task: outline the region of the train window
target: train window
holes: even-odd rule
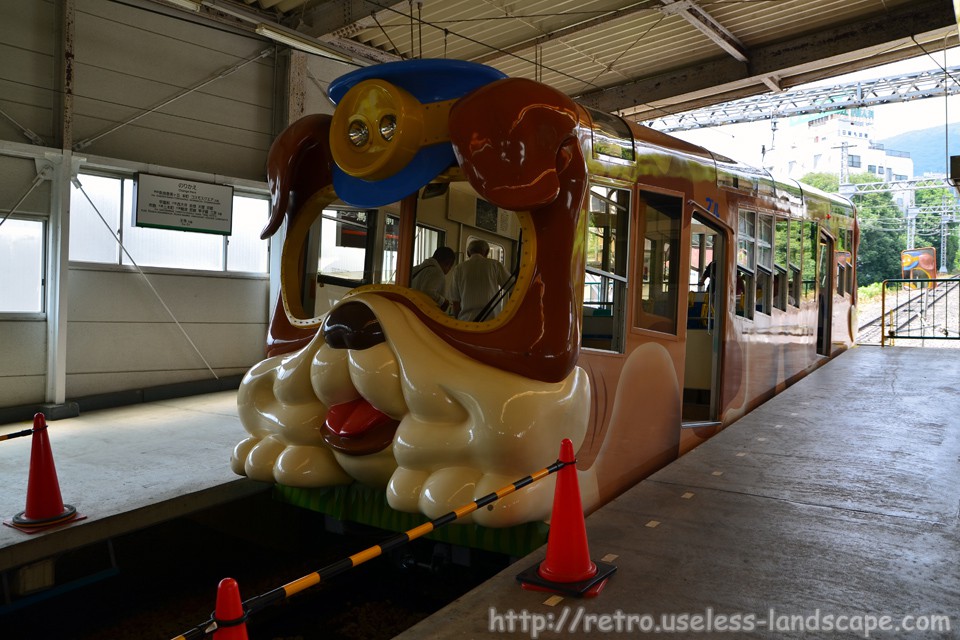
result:
[[[803,221],[803,234],[807,244],[802,257],[802,286],[801,299],[805,301],[815,301],[817,292],[817,269],[816,260],[818,255],[819,239],[820,234],[818,223],[811,221]]]
[[[385,215],[384,222],[383,254],[380,269],[380,283],[396,284],[396,276],[399,229],[399,217],[392,215]],[[415,233],[412,265],[416,265],[431,257],[437,248],[444,245],[445,237],[444,231],[423,225],[417,223]]]
[[[818,260],[817,264],[818,284],[820,291],[825,292],[829,292],[830,286],[831,268],[830,264],[829,245],[825,242],[820,241],[818,233]]]
[[[847,260],[845,251],[837,251],[835,254],[835,258],[837,271],[837,289],[836,293],[841,296],[843,296],[845,292],[846,277],[845,273]]]
[[[773,299],[773,217],[767,214],[759,214],[757,219],[758,223],[757,250],[756,293],[756,311],[770,315],[772,309]]]
[[[320,246],[318,273],[321,280],[335,284],[355,285],[372,283],[372,242],[376,211],[339,209],[325,209],[321,215]]]
[[[590,189],[584,289],[582,345],[586,347],[622,352],[625,320],[625,305],[627,278],[627,252],[630,194],[628,190],[592,184]]]
[[[715,279],[714,250],[716,242],[716,235],[705,231],[694,230],[691,235],[691,256],[689,286],[691,292],[703,292],[709,287],[711,279]]]
[[[799,308],[801,298],[802,284],[802,275],[801,271],[803,254],[803,231],[802,222],[798,220],[791,220],[789,223],[789,233],[790,237],[789,250],[788,293],[788,303]]]
[[[789,224],[788,220],[783,218],[777,218],[775,222],[774,247],[774,274],[773,297],[773,306],[785,312],[788,298],[788,274]]]
[[[755,269],[756,265],[756,212],[740,210],[738,221],[737,254],[736,303],[735,307],[737,315],[748,318],[754,318],[754,303],[756,287]]]
[[[599,155],[630,161],[634,161],[635,157],[633,136],[629,127],[625,121],[617,116],[605,112],[595,111],[591,109],[590,114],[594,124],[591,130],[593,138],[592,146],[595,158]]]
[[[642,284],[635,311],[635,323],[636,327],[673,334],[677,333],[677,309],[679,292],[680,236],[682,213],[682,199],[648,192],[642,192],[645,205],[641,217],[644,222],[643,241]]]
[[[846,245],[847,249],[846,258],[846,276],[847,280],[846,285],[846,290],[852,294],[855,288],[854,267],[855,261],[853,255],[854,250],[853,239],[853,229],[846,229],[844,233],[846,237]]]
[[[846,253],[847,266],[846,267],[846,278],[847,276],[846,290],[852,294],[855,288],[854,267],[855,261],[853,257],[852,249]]]

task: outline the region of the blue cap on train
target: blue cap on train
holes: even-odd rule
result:
[[[338,78],[331,83],[328,89],[328,96],[334,104],[338,104],[352,87],[366,80],[375,79],[383,80],[403,89],[423,104],[452,100],[463,96],[477,88],[506,77],[502,72],[485,65],[458,60],[425,59],[403,61],[361,68]],[[349,175],[335,164],[333,170],[333,183],[336,193],[345,202],[360,207],[376,207],[400,200],[419,189],[456,162],[451,142],[446,141],[421,147],[411,161],[396,173],[382,180],[367,180]]]

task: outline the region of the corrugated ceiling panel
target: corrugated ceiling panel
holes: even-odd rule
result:
[[[748,47],[752,47],[793,37],[819,29],[855,21],[868,16],[879,15],[899,5],[907,4],[910,0],[790,0],[781,2],[747,3],[706,3],[702,5],[712,17],[725,27]]]

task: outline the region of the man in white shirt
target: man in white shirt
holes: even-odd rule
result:
[[[489,245],[485,240],[475,239],[467,245],[467,259],[453,269],[450,285],[450,299],[454,313],[460,320],[474,321],[487,304],[510,279],[510,275],[499,261],[489,258]],[[502,305],[498,303],[484,320],[492,319],[498,314]]]
[[[411,287],[427,294],[439,307],[442,311],[446,311],[449,305],[448,301],[444,296],[446,281],[446,275],[453,266],[456,260],[456,253],[448,247],[443,246],[436,249],[432,257],[425,260],[414,268],[411,273]]]

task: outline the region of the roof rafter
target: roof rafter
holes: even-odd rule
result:
[[[908,6],[901,6],[880,15],[752,49],[749,53],[750,63],[725,58],[706,62],[607,88],[582,94],[576,98],[583,104],[607,112],[627,110],[650,113],[642,119],[649,119],[665,108],[653,105],[659,102],[674,104],[695,100],[708,94],[715,96],[725,94],[721,100],[713,99],[712,103],[744,97],[767,91],[764,79],[773,75],[782,79],[828,67],[849,66],[844,71],[836,70],[834,75],[884,63],[884,54],[893,55],[893,60],[923,54],[918,42],[942,40],[946,37],[956,37],[957,23],[951,4],[939,0],[921,0]]]

